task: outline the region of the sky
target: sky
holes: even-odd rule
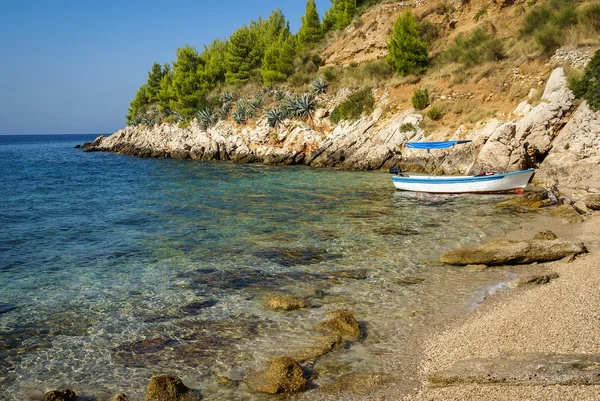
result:
[[[154,62],[162,64],[174,61],[177,47],[189,45],[200,51],[216,38],[226,39],[238,28],[260,17],[267,18],[274,9],[281,9],[294,33],[298,30],[306,4],[306,0],[225,0],[221,1],[191,0],[1,0],[0,5],[0,134],[46,134],[111,133],[125,126],[125,117],[129,104],[138,89],[147,79],[147,74]],[[330,4],[330,0],[315,0],[321,17]]]

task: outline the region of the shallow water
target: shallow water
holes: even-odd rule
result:
[[[328,318],[328,310],[353,309],[367,336],[306,366],[313,375],[310,391],[290,398],[318,400],[358,399],[391,390],[400,395],[415,386],[416,357],[423,334],[427,329],[476,306],[487,294],[497,290],[512,278],[511,273],[499,270],[477,272],[443,266],[437,262],[441,252],[504,233],[525,217],[490,208],[503,197],[461,197],[420,199],[394,190],[389,175],[381,172],[352,172],[323,169],[135,158],[105,153],[83,153],[72,146],[94,138],[83,136],[0,137],[0,283],[0,391],[7,400],[38,399],[46,390],[66,386],[92,399],[105,400],[121,390],[133,400],[141,400],[149,378],[154,374],[175,373],[190,387],[200,389],[206,400],[260,400],[269,398],[249,392],[246,386],[219,387],[214,380],[219,375],[238,380],[263,367],[270,357],[292,354],[314,342],[316,324]],[[283,292],[307,299],[313,307],[301,311],[275,312],[263,307],[266,295]],[[336,380],[353,374],[382,376],[375,384],[339,394]],[[409,276],[424,279],[420,284],[408,285],[399,279]]]

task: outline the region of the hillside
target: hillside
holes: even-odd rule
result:
[[[567,193],[600,191],[596,178],[600,148],[598,128],[600,117],[573,95],[567,84],[581,75],[583,68],[600,47],[600,1],[541,0],[536,2],[519,0],[419,1],[412,2],[383,2],[372,7],[343,30],[330,32],[324,41],[296,59],[296,72],[279,86],[263,86],[252,78],[244,85],[218,87],[210,93],[219,108],[205,109],[186,121],[178,112],[161,121],[157,108],[148,108],[153,117],[88,145],[88,151],[99,150],[149,157],[232,160],[236,162],[260,162],[268,164],[302,164],[350,169],[384,169],[391,166],[418,167],[412,154],[406,152],[402,145],[408,140],[473,139],[476,162],[472,164],[458,161],[460,154],[449,158],[451,171],[473,173],[477,170],[513,171],[519,169],[525,141],[535,146],[539,153],[541,185],[559,185]],[[409,8],[417,19],[421,37],[429,43],[429,65],[425,74],[402,76],[394,73],[385,62],[388,42],[395,22]],[[574,184],[568,168],[550,164],[555,159],[561,162],[586,166],[587,175]],[[585,149],[586,164],[567,146],[557,150],[553,143],[563,143],[562,131],[576,142],[573,149]],[[412,98],[417,90],[428,90],[428,101],[422,110],[414,110]],[[310,83],[317,76],[320,81],[320,90],[314,95],[298,95],[319,88]]]

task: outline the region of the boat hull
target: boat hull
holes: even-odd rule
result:
[[[417,192],[449,194],[474,193],[490,194],[495,193],[514,193],[518,194],[523,193],[526,186],[534,172],[533,169],[520,171],[503,174],[497,174],[478,176],[393,176],[392,180],[395,186],[399,190]]]

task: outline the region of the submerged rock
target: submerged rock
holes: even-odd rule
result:
[[[304,375],[304,371],[297,361],[288,357],[280,357],[270,361],[268,369],[265,371],[252,374],[244,380],[252,390],[268,394],[293,393],[306,389],[308,382]]]
[[[169,374],[152,377],[147,387],[146,392],[145,401],[200,401],[200,396],[190,389],[186,387],[176,375]]]
[[[419,284],[425,281],[425,279],[417,277],[407,276],[405,277],[400,277],[393,280],[395,282],[400,285],[405,286],[407,286]]]
[[[341,336],[337,335],[333,335],[331,336],[320,337],[315,340],[315,345],[308,347],[306,347],[296,352],[292,357],[300,362],[313,361],[337,349],[343,344],[343,340]]]
[[[484,245],[476,248],[467,248],[451,251],[442,255],[440,259],[443,263],[454,265],[469,265],[478,264],[493,265],[516,264],[524,264],[536,262],[544,262],[558,260],[571,255],[576,255],[587,252],[582,242],[574,242],[556,239],[558,240],[539,240],[523,241],[497,240],[491,241]]]
[[[362,331],[355,317],[350,311],[344,310],[330,312],[335,316],[331,319],[320,323],[316,326],[317,329],[329,331],[339,334],[344,338],[347,338],[354,341],[358,341],[362,336]]]
[[[76,401],[76,393],[69,389],[64,390],[55,390],[48,392],[44,395],[43,401]]]
[[[274,296],[269,299],[266,304],[268,308],[278,310],[286,310],[284,311],[294,310],[302,308],[306,308],[310,305],[303,300],[295,298],[289,295],[282,295],[280,296]]]
[[[115,395],[110,401],[129,401],[128,397],[123,393],[119,393]]]

